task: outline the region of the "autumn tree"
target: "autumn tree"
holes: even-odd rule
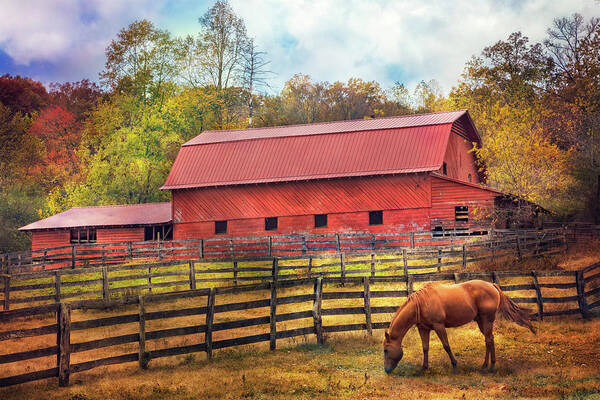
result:
[[[248,38],[244,21],[236,15],[226,0],[218,0],[199,20],[202,30],[200,35],[202,46],[203,65],[213,85],[220,90],[226,88],[235,83],[237,76],[238,69],[242,63],[244,51],[246,51]]]
[[[267,80],[275,74],[267,69],[270,63],[266,58],[266,52],[259,51],[253,39],[249,39],[242,54],[241,74],[242,80],[242,87],[247,90],[248,118],[248,127],[252,127],[252,122],[255,98],[254,95],[255,90],[270,88]]]
[[[134,22],[119,32],[116,39],[112,40],[106,51],[106,61],[104,71],[100,74],[101,82],[106,86],[117,92],[128,93],[145,102],[152,100],[162,104],[165,97],[173,88],[173,84],[177,72],[176,49],[175,43],[168,31],[157,29],[148,19]]]

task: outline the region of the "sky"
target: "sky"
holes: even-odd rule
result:
[[[385,89],[397,81],[412,87],[421,80],[436,79],[446,92],[456,84],[467,60],[495,42],[506,39],[511,32],[521,31],[533,41],[542,41],[554,18],[568,16],[577,11],[586,17],[600,16],[600,0],[361,0],[230,0],[231,7],[245,22],[249,36],[254,37],[259,49],[267,52],[271,70],[276,74],[271,81],[272,92],[279,92],[286,81],[296,73],[308,74],[316,81],[346,81],[351,77],[378,81]],[[179,36],[198,33],[200,27],[198,20],[215,0],[0,0],[0,74],[28,76],[46,83],[54,82],[77,81],[85,78],[96,81],[104,66],[104,51],[119,30],[138,19],[148,18],[158,27]]]

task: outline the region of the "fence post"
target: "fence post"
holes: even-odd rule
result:
[[[336,234],[336,246],[337,252],[340,252],[341,250],[340,243],[340,239],[339,234]]]
[[[238,274],[238,263],[237,261],[233,261],[233,282],[234,286],[237,286],[238,282],[237,278]]]
[[[495,271],[492,272],[492,277],[493,281],[496,285],[500,286],[499,278],[497,272]]]
[[[407,292],[407,296],[413,293],[414,291],[414,277],[411,275],[407,275],[406,278],[406,284]]]
[[[579,269],[581,270],[576,271],[576,282],[578,301],[579,308],[583,318],[588,319],[590,315],[589,314],[588,306],[585,297],[585,282],[583,273],[583,269]]]
[[[371,250],[374,251],[375,251],[375,235],[371,235]]]
[[[162,252],[163,248],[163,242],[159,235],[158,244],[158,256],[159,260],[162,260],[163,256]]]
[[[272,238],[270,235],[268,238],[268,257],[271,257],[272,255]]]
[[[313,315],[314,329],[318,344],[322,345],[324,342],[323,332],[322,325],[322,315],[321,311],[322,305],[322,278],[320,277],[315,279],[314,289],[315,299],[313,305],[312,313]]]
[[[345,255],[344,253],[340,253],[340,271],[341,283],[342,287],[344,285],[345,275]]]
[[[55,301],[58,303],[62,302],[61,301],[61,278],[60,273],[59,271],[55,271],[54,276],[54,281],[55,297]]]
[[[403,264],[403,268],[404,276],[408,276],[407,256],[407,252],[406,249],[403,249],[402,252]]]
[[[517,252],[518,260],[521,260],[522,258],[521,245],[520,241],[520,237],[518,231],[516,233]]]
[[[150,358],[150,354],[146,350],[146,338],[145,315],[145,307],[144,296],[140,295],[138,299],[139,324],[139,348],[138,359],[139,365],[141,369],[147,369]]]
[[[43,251],[42,262],[42,269],[46,269],[47,250],[45,250]]]
[[[132,243],[130,240],[129,242],[127,242],[128,257],[131,261],[133,258],[133,254]]]
[[[302,235],[302,254],[306,254],[307,250],[306,240],[306,236],[304,235]]]
[[[370,265],[371,269],[371,276],[374,277],[375,275],[375,254],[373,253],[371,253],[371,261]]]
[[[104,302],[109,300],[109,287],[108,274],[107,267],[103,265],[102,270],[102,290]]]
[[[106,245],[102,244],[101,249],[102,265],[105,265],[105,246]]]
[[[277,258],[273,258],[272,271],[272,281],[275,282],[278,280],[279,268],[278,264],[278,260]]]
[[[10,308],[10,275],[7,273],[4,277],[4,303],[3,307],[4,311],[8,311]],[[8,267],[7,265],[7,269],[8,271]]]
[[[543,306],[543,300],[541,291],[536,271],[532,271],[532,277],[534,288],[536,292],[536,299],[538,310],[538,317],[540,321],[543,320],[543,315],[544,311]]]
[[[151,268],[148,264],[147,271],[147,286],[148,292],[152,293],[152,285]]]
[[[466,267],[466,246],[464,243],[462,246],[462,268],[465,269]]]
[[[458,284],[460,282],[460,278],[458,273],[453,273],[454,279],[455,284]]]
[[[201,239],[200,242],[200,258],[203,259],[204,259],[205,255],[204,252],[204,239]]]
[[[71,268],[75,268],[76,258],[76,249],[75,245],[70,246],[72,247]]]
[[[64,303],[60,303],[57,315],[57,323],[58,327],[57,338],[57,345],[58,349],[57,354],[57,364],[58,370],[59,386],[63,387],[68,386],[69,382],[70,368],[70,332],[71,324],[70,307]]]
[[[270,350],[276,350],[276,317],[277,295],[277,282],[275,281],[270,284],[271,288],[270,311]]]
[[[229,240],[230,244],[230,249],[231,257],[234,258],[235,256],[234,248],[233,244],[233,240],[232,238]]]
[[[368,276],[363,278],[364,290],[363,294],[364,300],[364,308],[365,312],[366,324],[367,333],[372,337],[372,321],[371,317],[370,294],[370,289],[369,280]]]
[[[440,249],[438,249],[437,270],[438,273],[441,272],[442,256],[442,250]]]
[[[215,288],[210,288],[207,301],[206,323],[205,340],[205,345],[208,359],[212,359],[212,334],[214,317],[215,299]]]
[[[414,249],[415,247],[415,234],[414,232],[410,232],[410,248]]]
[[[192,261],[190,261],[189,264],[189,271],[190,289],[195,291],[196,287],[195,268],[195,263]]]
[[[311,276],[312,268],[312,264],[313,260],[311,255],[310,254],[308,258],[308,262],[307,275],[309,279]]]

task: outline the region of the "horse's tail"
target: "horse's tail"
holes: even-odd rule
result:
[[[495,288],[499,291],[500,299],[499,310],[504,317],[518,324],[531,330],[535,335],[536,333],[534,328],[529,319],[529,316],[532,312],[526,308],[521,307],[514,302],[507,296],[505,295],[497,284],[494,284]]]

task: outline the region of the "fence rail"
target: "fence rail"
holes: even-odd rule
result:
[[[551,255],[565,250],[565,240],[561,233],[544,232],[536,235],[511,235],[457,245],[407,248],[391,252],[387,251],[367,252],[362,251],[297,255],[277,257],[257,257],[214,259],[173,260],[154,263],[115,265],[108,264],[92,267],[82,267],[23,272],[2,275],[2,302],[4,310],[43,303],[59,303],[64,300],[102,299],[106,301],[121,294],[133,291],[140,293],[193,289],[210,284],[224,283],[236,285],[243,283],[310,277],[327,277],[338,276],[342,279],[354,276],[381,276],[403,274],[440,272],[449,269],[463,269],[472,263],[488,260],[495,261],[510,257],[520,258],[538,255]]]
[[[56,323],[25,329],[17,329],[0,332],[0,341],[16,340],[44,335],[56,335],[55,345],[14,353],[0,355],[0,364],[16,363],[51,356],[56,357],[56,367],[0,378],[0,387],[58,376],[59,386],[68,385],[70,375],[102,366],[138,361],[140,368],[147,368],[150,361],[162,357],[193,353],[205,352],[210,359],[214,350],[253,343],[268,342],[271,350],[276,350],[278,340],[300,336],[315,335],[317,343],[323,344],[329,333],[366,330],[369,335],[375,330],[387,328],[388,322],[374,321],[373,317],[379,314],[388,314],[396,311],[397,306],[375,306],[372,299],[407,297],[413,290],[414,283],[432,281],[459,281],[471,279],[483,279],[497,283],[506,292],[530,290],[537,294],[533,297],[512,297],[515,302],[537,305],[535,314],[540,319],[551,316],[579,314],[588,319],[592,310],[600,307],[600,262],[577,271],[504,272],[476,273],[444,273],[378,277],[319,277],[268,282],[250,285],[198,289],[172,293],[143,295],[125,298],[117,302],[91,301],[65,302],[37,307],[1,312],[0,320],[4,325],[24,317],[41,316],[55,313]],[[74,342],[70,337],[73,332],[103,328],[132,323],[137,325],[135,332],[97,339]],[[121,315],[77,321],[70,319],[73,310],[120,306],[137,305],[137,313],[123,307]],[[137,350],[106,357],[97,355],[83,361],[71,362],[71,356],[91,350],[137,342]],[[153,321],[175,318],[192,315],[198,322],[193,325],[152,330],[148,324]],[[150,350],[148,343],[159,339],[179,337],[192,334],[196,342]],[[237,336],[215,339],[214,333],[261,325],[268,328],[267,332],[250,334],[242,332]],[[233,319],[217,321],[216,316],[233,311],[248,310],[269,309],[268,314],[257,317],[242,314]],[[178,307],[149,312],[148,306],[186,298],[186,308]],[[353,307],[327,307],[327,301],[332,299],[357,299],[362,303]],[[547,288],[572,289],[577,293],[566,296],[544,296],[541,291]],[[360,322],[329,324],[329,317],[340,315],[360,316]],[[373,286],[383,282],[404,284],[404,290],[372,290]],[[545,312],[544,307],[550,304],[577,302],[577,307]],[[301,320],[309,321],[307,326],[290,329],[281,326],[281,322]],[[570,277],[573,282],[545,283],[538,280],[544,277]],[[528,279],[530,284],[508,284],[500,281],[516,277]],[[253,292],[263,296],[254,300],[238,299],[234,296]],[[205,306],[189,307],[187,300],[203,298]],[[306,293],[290,295],[284,289],[304,288]],[[294,312],[280,311],[281,306],[295,304]],[[216,301],[223,298],[233,302]],[[340,290],[342,284],[348,285]]]
[[[65,267],[92,266],[120,263],[137,259],[150,259],[189,258],[212,259],[250,257],[264,257],[314,254],[326,252],[366,252],[387,251],[403,248],[423,248],[442,245],[451,246],[468,243],[483,236],[469,236],[472,231],[447,231],[441,232],[371,233],[352,233],[268,236],[260,237],[222,237],[216,238],[183,240],[80,244],[35,250],[27,252],[0,254],[1,270],[8,274],[30,270]],[[561,230],[523,231],[518,234],[524,237],[548,234],[561,235]]]

